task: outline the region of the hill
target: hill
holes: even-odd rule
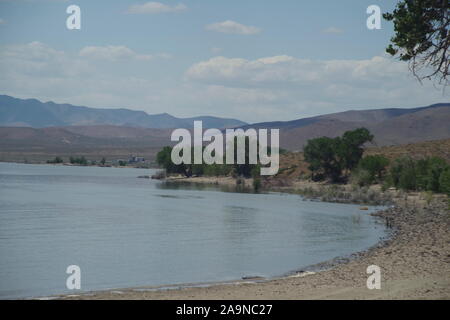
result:
[[[444,159],[450,163],[450,139],[445,139],[441,140],[427,141],[423,142],[393,146],[385,146],[381,147],[377,146],[368,146],[365,150],[364,155],[382,155],[391,160],[393,160],[402,156],[409,156],[415,159],[436,156]],[[280,155],[280,167],[279,174],[275,177],[278,179],[291,179],[295,180],[309,175],[308,163],[304,161],[303,152],[290,152],[285,154]]]
[[[44,103],[35,99],[19,99],[4,95],[0,95],[0,126],[9,127],[32,127],[36,128],[70,126],[108,125],[149,128],[192,128],[194,120],[202,120],[204,128],[229,128],[246,125],[246,123],[239,120],[206,116],[187,118],[178,118],[166,113],[150,115],[142,111],[138,111],[126,109],[98,109],[68,104],[57,104],[53,102],[48,102]]]
[[[342,135],[345,131],[355,129],[359,127],[366,127],[375,135],[375,144],[380,146],[395,145],[450,138],[450,102],[423,107],[406,109],[384,109],[355,111],[355,110],[283,122],[267,122],[244,126],[244,129],[251,127],[256,128],[280,128],[280,146],[289,150],[302,150],[308,139],[324,136],[333,137]]]

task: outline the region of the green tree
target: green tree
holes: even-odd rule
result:
[[[61,157],[57,156],[52,160],[48,160],[47,163],[52,164],[58,164],[63,163],[63,159]]]
[[[327,137],[322,137],[309,140],[304,148],[304,155],[305,159],[309,164],[309,168],[312,172],[313,180],[320,180],[324,178],[328,178],[335,182],[340,180],[344,169],[349,170],[353,169],[361,159],[363,152],[362,146],[367,142],[372,141],[373,137],[367,129],[363,128],[359,128],[352,131],[345,132],[342,137],[331,138]]]
[[[370,175],[372,182],[376,178],[380,180],[381,180],[386,170],[386,168],[389,164],[389,160],[385,157],[381,155],[370,155],[361,159],[358,165],[358,168],[366,170]]]
[[[367,186],[371,185],[374,181],[374,176],[367,170],[362,168],[358,168],[352,171],[351,175],[351,179],[350,179],[352,184],[360,186],[360,187]]]
[[[71,164],[76,164],[84,166],[88,165],[88,163],[87,159],[83,156],[82,156],[78,158],[72,157],[71,156],[69,160]]]
[[[442,172],[440,176],[439,181],[440,192],[448,194],[450,197],[450,168],[447,168],[446,170]]]
[[[396,159],[390,168],[390,177],[393,184],[396,188],[407,190],[415,190],[417,185],[416,172],[416,162],[411,158],[407,156],[405,156]]]
[[[79,159],[79,164],[85,166],[89,165],[88,164],[88,163],[87,159],[83,156]]]
[[[385,19],[393,22],[395,33],[386,51],[393,56],[397,55],[401,61],[408,61],[412,72],[419,80],[435,78],[443,85],[448,85],[449,65],[450,25],[449,0],[401,0],[397,5],[393,12],[382,14]]]
[[[186,169],[186,165],[183,164],[177,165],[172,162],[171,155],[172,151],[172,147],[168,146],[166,146],[159,152],[158,153],[156,159],[157,163],[165,169],[168,174],[174,173],[185,174],[183,175],[188,175],[188,173]]]
[[[362,156],[364,151],[362,147],[365,143],[373,141],[373,136],[368,129],[364,128],[359,128],[354,130],[345,132],[342,137],[338,145],[338,155],[342,162],[344,169],[351,170],[358,164]]]
[[[340,138],[319,137],[321,138],[310,139],[304,149],[304,158],[309,164],[309,168],[312,172],[313,180],[321,180],[324,178],[329,178],[333,181],[337,181],[341,175],[342,171],[342,165],[337,156],[337,147],[340,143]]]
[[[440,178],[443,172],[449,168],[449,166],[445,160],[441,158],[435,157],[433,157],[429,159],[428,177],[427,185],[426,189],[435,192],[439,192],[440,190]]]
[[[422,159],[417,161],[416,167],[417,190],[427,190],[435,192],[439,192],[440,188],[440,176],[449,166],[447,162],[444,159],[436,157]]]

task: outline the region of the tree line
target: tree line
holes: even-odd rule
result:
[[[428,157],[421,159],[414,159],[408,156],[404,156],[391,161],[383,155],[369,155],[363,156],[365,146],[375,138],[367,128],[359,128],[354,130],[347,131],[341,136],[333,138],[321,137],[308,140],[304,148],[304,158],[311,173],[310,178],[314,181],[327,181],[331,183],[345,183],[349,182],[360,187],[376,184],[381,184],[383,189],[394,187],[398,189],[439,192],[450,194],[450,164],[445,160],[438,157]],[[245,164],[224,164],[199,164],[174,164],[171,159],[172,147],[166,146],[157,154],[157,163],[165,169],[167,174],[179,174],[187,177],[196,176],[228,176],[249,178],[254,177],[254,187],[258,189],[261,185],[259,165],[249,164],[248,149],[249,143],[246,139],[246,147]],[[280,153],[287,152],[280,148]]]
[[[392,187],[404,190],[408,190],[440,192],[450,194],[450,165],[446,160],[438,157],[428,157],[420,159],[414,159],[408,155],[396,159],[391,163],[388,158],[381,155],[368,155],[363,158],[363,145],[373,140],[373,135],[365,128],[361,128],[346,132],[340,137],[333,138],[323,137],[308,140],[307,144],[304,149],[304,157],[309,164],[312,180],[321,181],[327,180],[333,183],[350,181],[353,185],[366,186],[377,183],[382,184],[383,190]]]

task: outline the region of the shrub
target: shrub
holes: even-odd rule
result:
[[[56,157],[52,160],[48,160],[47,163],[50,164],[58,164],[63,163],[63,159],[60,157],[58,156]]]
[[[416,174],[414,166],[406,166],[402,171],[399,178],[398,187],[405,190],[416,190],[417,185]]]
[[[390,169],[390,178],[393,184],[396,188],[400,188],[406,190],[415,189],[416,185],[415,170],[415,161],[409,157],[404,157],[396,159]]]
[[[70,163],[72,164],[76,164],[85,166],[89,164],[88,163],[87,159],[83,156],[78,158],[72,157],[70,157]]]
[[[260,190],[261,186],[260,168],[260,167],[261,166],[257,165],[252,169],[251,173],[253,180],[253,188],[255,192],[258,192]]]
[[[396,160],[390,169],[390,175],[388,178],[395,187],[405,190],[416,190],[438,192],[446,192],[448,181],[447,173],[450,169],[449,164],[443,159],[436,157],[427,158],[416,161],[408,157],[403,157]]]
[[[371,176],[374,181],[376,177],[377,179],[381,180],[386,170],[386,168],[389,164],[389,160],[385,157],[381,155],[371,155],[365,157],[361,159],[358,165],[358,168],[366,170]]]
[[[361,187],[370,185],[374,182],[374,178],[373,176],[368,170],[358,168],[360,169],[356,169],[352,172],[350,180],[353,185],[357,185]]]
[[[447,168],[446,170],[441,173],[439,180],[439,191],[446,194],[450,195],[450,168]]]
[[[313,180],[319,180],[327,178],[334,182],[339,181],[342,177],[343,170],[351,170],[357,165],[361,158],[363,153],[363,145],[367,142],[372,141],[373,137],[367,129],[363,128],[359,128],[352,131],[347,131],[340,137],[332,138],[326,137],[322,137],[308,140],[307,144],[304,148],[304,155],[305,161],[309,163],[309,168],[312,172],[312,176]]]
[[[426,189],[435,192],[439,192],[440,190],[440,177],[445,170],[449,168],[448,164],[443,159],[435,157],[428,159],[427,182]]]

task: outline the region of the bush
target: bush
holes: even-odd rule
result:
[[[52,160],[48,160],[47,163],[50,164],[58,164],[63,163],[63,159],[62,158],[57,156],[58,157],[56,157]]]
[[[441,173],[439,180],[439,187],[440,187],[439,191],[443,193],[450,195],[450,168],[447,168],[446,170]]]
[[[413,190],[416,188],[415,169],[415,161],[409,157],[402,157],[397,159],[396,159],[390,169],[390,179],[392,183],[396,188],[400,188],[406,190]]]
[[[427,159],[428,163],[426,185],[426,190],[429,190],[435,192],[439,192],[440,190],[440,177],[443,172],[449,167],[447,163],[443,159],[435,157]]]
[[[120,165],[118,166],[126,166],[127,164],[127,162],[123,160],[119,160],[118,164]]]
[[[213,164],[209,165],[205,165],[204,167],[203,174],[206,176],[225,176],[229,174],[231,170],[231,166],[224,164]]]
[[[158,152],[156,159],[157,163],[166,170],[167,174],[178,173],[188,175],[186,165],[183,164],[177,165],[172,162],[171,155],[172,151],[172,147],[168,146],[167,146],[162,149],[162,150]]]
[[[450,168],[449,164],[443,159],[436,157],[427,158],[416,161],[408,157],[401,157],[403,158],[396,159],[393,165],[391,166],[389,179],[395,187],[405,190],[413,190],[439,192],[447,192],[448,180],[448,172]]]
[[[361,159],[358,165],[358,168],[368,171],[372,178],[372,181],[376,179],[381,180],[384,174],[385,174],[386,168],[389,164],[389,160],[385,157],[380,155],[371,155],[365,157]]]
[[[70,157],[70,163],[72,164],[76,164],[84,166],[87,166],[88,164],[88,163],[87,159],[83,156],[78,158],[72,157]]]
[[[400,174],[398,185],[398,187],[404,190],[416,190],[417,188],[417,182],[415,168],[414,166],[408,166],[404,168]]]
[[[257,165],[252,169],[251,173],[253,180],[253,188],[255,192],[258,192],[260,190],[261,186],[260,168],[260,167],[261,166]]]
[[[304,155],[305,161],[309,163],[309,168],[312,172],[312,180],[319,180],[327,178],[334,182],[341,180],[343,172],[351,170],[356,167],[362,157],[363,151],[362,146],[367,142],[372,141],[373,137],[366,128],[359,128],[352,131],[347,131],[340,137],[332,138],[326,137],[322,137],[308,140],[307,144],[304,148]]]
[[[359,187],[371,185],[374,181],[374,177],[373,176],[368,170],[359,168],[357,169],[356,169],[352,172],[350,180],[352,185],[358,185]]]

